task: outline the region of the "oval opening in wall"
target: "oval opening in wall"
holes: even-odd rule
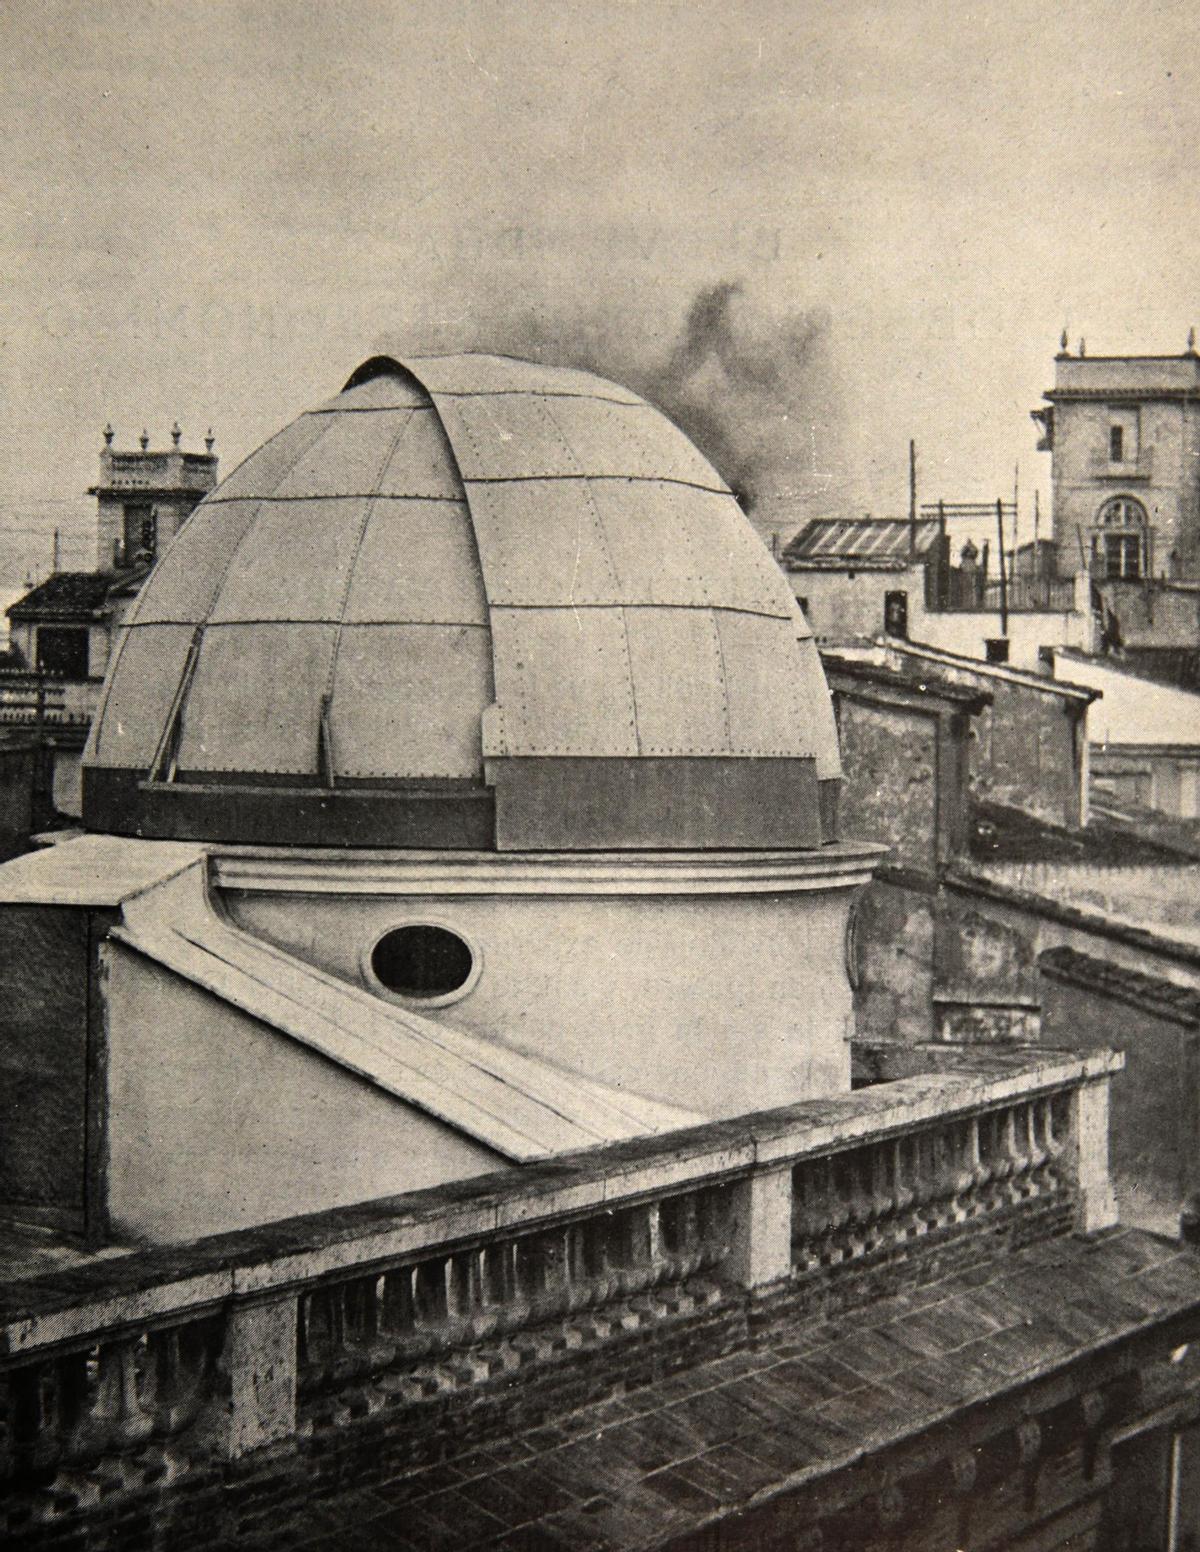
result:
[[[432,1003],[449,998],[469,987],[476,968],[475,956],[469,944],[455,932],[434,923],[411,923],[390,930],[376,942],[370,954],[370,969],[373,976],[385,990],[397,996]]]

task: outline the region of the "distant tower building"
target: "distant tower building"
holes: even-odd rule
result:
[[[142,434],[139,451],[114,451],[112,426],[105,427],[99,482],[88,490],[98,501],[98,571],[121,570],[154,558],[179,529],[203,496],[216,485],[218,461],[209,432],[204,453],[183,452],[180,445],[182,434],[177,422],[171,431],[172,447],[168,450],[150,450],[147,433]]]
[[[1056,359],[1055,386],[1044,395],[1050,407],[1031,412],[1044,431],[1038,447],[1052,453],[1053,529],[1060,575],[1073,575],[1086,567],[1097,582],[1151,578],[1200,578],[1200,361],[1191,332],[1184,354],[1177,356],[1095,356],[1071,355],[1065,340]]]
[[[53,805],[60,813],[79,815],[79,761],[117,632],[156,559],[206,494],[216,485],[218,462],[211,431],[205,436],[205,453],[183,452],[181,431],[177,422],[172,428],[170,450],[150,450],[148,433],[142,432],[139,450],[114,451],[112,425],[105,426],[98,483],[88,489],[98,502],[97,568],[93,571],[56,571],[7,609],[12,643],[29,673],[10,673],[0,681],[0,725],[32,725],[40,741],[53,749]]]

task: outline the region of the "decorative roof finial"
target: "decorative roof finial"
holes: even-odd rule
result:
[[[110,421],[106,425],[103,432],[104,440],[106,447],[111,447],[114,439],[115,433]]]
[[[1060,340],[1060,349],[1063,354],[1069,353],[1069,340],[1067,328],[1064,326],[1061,333]]]
[[[206,451],[211,454],[214,446],[215,440],[212,428],[210,426],[205,437],[205,443]]]
[[[1079,342],[1079,348],[1078,353],[1081,358],[1086,357],[1086,342],[1085,338],[1081,336]]]
[[[147,450],[149,443],[149,438],[148,433],[144,428],[139,440],[142,450]]]
[[[1196,331],[1194,326],[1190,326],[1188,331],[1187,340],[1187,354],[1196,354]]]
[[[178,447],[180,443],[182,433],[177,418],[171,428],[171,437],[174,446]]]

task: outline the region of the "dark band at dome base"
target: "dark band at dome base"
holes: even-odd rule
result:
[[[256,845],[483,850],[494,848],[495,825],[493,793],[474,785],[456,790],[422,789],[331,789],[309,786],[210,785],[149,782],[143,772],[84,767],[82,800],[83,820],[86,828],[147,839],[180,839]]]
[[[781,759],[596,758],[537,758],[488,761],[493,788],[470,784],[382,789],[216,782],[154,782],[138,771],[89,767],[83,771],[83,819],[87,828],[148,839],[177,839],[263,845],[519,851],[634,849],[652,850],[814,848],[837,841],[837,782],[817,780],[812,760]]]

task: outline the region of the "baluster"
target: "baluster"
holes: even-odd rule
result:
[[[443,1336],[447,1320],[447,1277],[446,1258],[440,1257],[417,1263],[413,1268],[412,1295],[416,1320],[419,1326]]]
[[[1049,1189],[1057,1189],[1060,1183],[1059,1163],[1063,1152],[1063,1144],[1058,1135],[1056,1127],[1056,1101],[1049,1096],[1037,1101],[1037,1110],[1041,1145],[1045,1155],[1045,1164],[1043,1168],[1043,1177]]]
[[[209,1333],[202,1324],[174,1327],[151,1336],[151,1349],[155,1367],[154,1398],[155,1431],[168,1436],[180,1432],[195,1418],[205,1398],[206,1384],[212,1373],[213,1347]]]
[[[950,1203],[950,1216],[954,1222],[960,1223],[973,1216],[974,1206],[972,1194],[975,1183],[975,1137],[973,1128],[969,1119],[952,1123],[949,1129],[949,1146],[953,1186],[952,1197]]]
[[[646,1248],[646,1262],[652,1284],[662,1280],[663,1274],[662,1259],[661,1204],[658,1200],[645,1204],[642,1210],[644,1214],[644,1236]]]
[[[1028,1160],[1027,1187],[1029,1196],[1035,1197],[1043,1195],[1047,1184],[1044,1166],[1050,1157],[1040,1141],[1038,1119],[1039,1102],[1031,1101],[1023,1105],[1023,1148]]]
[[[702,1193],[699,1200],[700,1212],[699,1245],[699,1266],[701,1270],[708,1270],[720,1264],[728,1255],[732,1239],[732,1228],[730,1218],[730,1193],[727,1187],[717,1187]]]
[[[154,1417],[141,1406],[137,1368],[139,1337],[127,1337],[101,1343],[98,1349],[95,1386],[73,1432],[67,1451],[75,1459],[99,1456],[114,1448],[127,1448],[149,1437],[154,1428]]]
[[[902,1137],[897,1137],[891,1143],[894,1209],[897,1215],[905,1214],[912,1206],[915,1198],[915,1193],[908,1176],[905,1141]]]
[[[853,1150],[835,1157],[835,1177],[838,1183],[838,1193],[845,1210],[841,1247],[842,1259],[849,1259],[861,1253],[864,1239],[863,1225],[866,1209],[866,1197],[861,1178],[861,1151]]]
[[[848,1217],[849,1206],[839,1195],[834,1155],[826,1155],[814,1161],[812,1180],[814,1213],[809,1264],[816,1267],[835,1258],[835,1238],[838,1230]]]
[[[940,1228],[946,1220],[948,1204],[953,1194],[953,1174],[948,1155],[948,1139],[945,1130],[931,1129],[922,1134],[923,1171],[925,1206],[924,1215],[930,1228]]]
[[[1022,1201],[1027,1194],[1027,1176],[1029,1161],[1022,1147],[1022,1140],[1018,1126],[1018,1110],[1023,1107],[1011,1106],[1002,1113],[1002,1125],[1003,1147],[1011,1163],[1007,1186],[1009,1200],[1014,1203]]]
[[[806,1159],[795,1164],[792,1174],[792,1260],[798,1268],[807,1269],[815,1263],[815,1245],[826,1224],[826,1220],[819,1182],[819,1173],[826,1160]]]
[[[871,1218],[873,1229],[873,1249],[892,1239],[894,1231],[893,1221],[896,1205],[896,1194],[894,1174],[894,1150],[887,1143],[879,1143],[870,1148],[871,1177]]]
[[[13,1414],[13,1450],[20,1469],[52,1470],[66,1458],[71,1440],[88,1405],[91,1390],[89,1353],[83,1352],[37,1362],[16,1372],[12,1380]]]
[[[934,1208],[935,1184],[935,1164],[932,1135],[926,1131],[913,1133],[908,1139],[911,1160],[914,1192],[913,1211],[913,1223],[917,1235],[927,1234],[936,1220],[936,1212]]]
[[[621,1225],[619,1216],[610,1211],[601,1216],[588,1220],[582,1227],[587,1273],[594,1289],[597,1302],[604,1303],[615,1297],[620,1290],[620,1241]]]
[[[661,1261],[664,1279],[670,1281],[682,1280],[688,1276],[695,1266],[694,1250],[698,1236],[696,1224],[694,1194],[665,1199],[660,1209],[661,1245]]]
[[[587,1272],[585,1243],[582,1223],[574,1223],[566,1227],[564,1234],[565,1303],[569,1312],[576,1312],[585,1309],[595,1302],[594,1286]]]
[[[902,1237],[909,1239],[920,1237],[928,1232],[928,1224],[924,1213],[926,1188],[921,1139],[919,1134],[906,1134],[895,1139],[898,1178],[901,1182],[899,1199],[902,1203],[904,1215]]]

